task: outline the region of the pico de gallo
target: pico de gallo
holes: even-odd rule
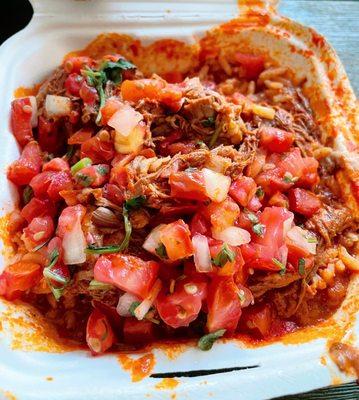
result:
[[[342,202],[335,183],[335,172],[340,167],[330,149],[322,144],[311,110],[299,87],[294,86],[283,68],[268,65],[262,56],[239,53],[229,60],[205,59],[185,76],[175,71],[167,76],[144,76],[134,63],[114,53],[97,59],[86,56],[70,56],[41,86],[37,95],[14,99],[11,104],[10,119],[11,130],[21,150],[20,156],[8,168],[7,177],[19,192],[19,207],[10,214],[8,228],[16,255],[0,276],[0,294],[9,301],[22,300],[35,306],[57,327],[60,335],[87,345],[94,355],[125,347],[134,348],[162,340],[197,339],[199,349],[209,350],[218,338],[247,335],[257,340],[272,339],[328,317],[342,303],[351,273],[359,264],[351,254],[359,243],[351,213]]]

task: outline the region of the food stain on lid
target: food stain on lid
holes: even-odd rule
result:
[[[118,360],[124,370],[130,373],[131,378],[132,382],[138,382],[150,375],[154,367],[155,363],[155,358],[153,353],[148,353],[138,358],[133,358],[127,355],[123,354],[118,356]]]
[[[0,395],[2,395],[4,400],[17,400],[16,396],[11,393],[10,391],[6,390],[4,390],[0,389]]]
[[[7,307],[0,312],[0,318],[2,323],[3,331],[10,335],[11,343],[12,350],[33,351],[38,351],[56,353],[62,353],[79,349],[79,346],[59,337],[55,328],[35,308],[20,302],[10,303],[2,299],[1,302]]]
[[[160,382],[155,385],[155,388],[161,390],[172,390],[177,387],[180,382],[177,379],[173,378],[163,378]]]

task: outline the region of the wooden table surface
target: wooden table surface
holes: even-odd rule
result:
[[[279,9],[282,14],[306,25],[312,27],[325,36],[337,52],[345,68],[351,82],[353,89],[358,97],[359,94],[359,0],[280,0]]]
[[[345,68],[351,82],[351,84],[357,96],[359,93],[359,0],[281,0],[279,7],[280,13],[306,25],[314,28],[320,33],[324,35],[337,52]],[[347,384],[318,390],[297,395],[278,398],[276,400],[359,400],[359,387],[357,382]]]

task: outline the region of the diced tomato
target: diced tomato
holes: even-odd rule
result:
[[[111,161],[115,155],[115,150],[112,142],[109,137],[108,140],[102,140],[99,134],[89,139],[82,143],[81,148],[81,158],[88,157],[92,160],[93,163],[97,164],[101,163],[105,163]]]
[[[58,277],[62,279],[64,283],[60,282],[57,280],[48,277],[48,281],[52,287],[57,288],[64,288],[70,280],[71,278],[71,274],[68,266],[61,261],[57,261],[56,264],[51,267],[51,272]]]
[[[299,148],[296,147],[289,152],[284,154],[282,160],[278,164],[278,166],[281,171],[283,177],[286,173],[290,173],[292,177],[299,178],[302,176],[305,169],[305,164],[300,152]]]
[[[263,225],[264,231],[262,236],[252,234],[252,242],[241,247],[244,259],[248,267],[258,269],[278,271],[282,268],[274,260],[282,262],[281,249],[284,244],[284,222],[293,218],[293,214],[284,208],[280,207],[266,207],[259,217],[259,223]]]
[[[83,81],[80,88],[79,93],[79,95],[85,104],[92,106],[98,101],[99,97],[96,88],[91,86],[85,81]]]
[[[32,178],[40,172],[41,168],[42,161],[41,152],[40,148],[37,142],[33,141],[25,146],[19,159],[13,162],[10,166],[8,170],[7,175],[8,179],[17,185],[24,185],[29,184]]]
[[[69,172],[61,171],[62,172],[50,171],[46,171],[37,175],[31,180],[30,185],[32,188],[36,197],[48,196],[51,200],[56,201],[61,200],[60,191],[72,189],[72,180]]]
[[[256,333],[262,337],[266,337],[269,334],[273,318],[271,309],[269,305],[264,303],[257,305],[246,308],[243,314],[242,321],[244,326],[249,330]]]
[[[194,151],[197,147],[195,143],[188,141],[186,142],[178,142],[172,143],[167,146],[167,150],[166,155],[174,156],[177,154],[189,154]]]
[[[253,214],[245,210],[242,212],[241,212],[237,222],[238,226],[249,231],[251,231],[252,227],[253,224],[249,218],[249,214]],[[255,215],[257,214],[255,213],[254,213]]]
[[[244,261],[239,246],[238,248],[231,246],[229,246],[231,250],[236,254],[234,261],[227,261],[224,265],[220,267],[216,267],[215,273],[219,276],[232,276],[237,273],[239,268],[240,268],[244,265]],[[210,252],[212,259],[216,257],[223,248],[223,242],[217,243],[212,243],[215,241],[211,241]]]
[[[171,189],[171,197],[192,200],[204,201],[208,199],[205,188],[204,178],[202,172],[198,171],[184,171],[182,172],[172,173],[169,178],[169,182]]]
[[[294,139],[294,134],[291,132],[285,131],[281,129],[276,128],[267,126],[262,126],[260,130],[260,145],[271,152],[282,153],[288,151],[293,143]]]
[[[90,187],[94,188],[102,186],[108,181],[109,177],[109,166],[106,164],[100,164],[96,165],[93,165],[83,168],[75,174],[74,178],[78,184],[83,187]]]
[[[286,181],[283,176],[285,174],[278,168],[274,168],[261,172],[255,179],[257,184],[262,187],[265,193],[269,195],[273,195],[276,191],[282,192],[287,190],[293,186],[295,182]]]
[[[198,212],[193,216],[193,217],[190,223],[190,227],[191,235],[193,236],[196,234],[201,234],[207,236],[211,236],[211,224],[209,219],[205,217],[202,213]]]
[[[220,203],[215,203],[213,202],[207,206],[203,208],[203,214],[211,221],[212,229],[212,234],[214,231],[221,232],[226,228],[234,225],[236,221],[240,214],[240,210],[238,205],[228,196],[227,199]]]
[[[233,277],[236,284],[239,285],[237,284],[245,285],[247,281],[249,275],[248,268],[246,268],[244,260],[241,249],[237,247],[236,249],[235,247],[236,257],[235,262],[236,264],[234,268],[234,277]]]
[[[124,342],[128,344],[137,345],[143,345],[152,342],[155,338],[155,325],[151,322],[147,320],[142,320],[140,321],[135,318],[125,318],[124,322],[123,329]]]
[[[296,188],[290,190],[288,194],[289,202],[289,206],[290,210],[303,215],[307,217],[310,217],[316,213],[322,206],[320,199],[313,193],[304,189]]]
[[[191,256],[193,253],[193,249],[191,239],[191,234],[188,226],[183,220],[179,220],[165,226],[161,231],[160,236],[160,240],[165,246],[168,258],[173,261],[185,258]]]
[[[153,100],[156,100],[170,108],[172,111],[176,112],[180,109],[182,102],[182,90],[173,84],[168,84],[164,81],[157,79],[140,79],[138,80],[125,80],[121,86],[121,93],[124,100],[135,102],[145,98]]]
[[[232,183],[229,192],[230,196],[243,207],[247,207],[248,204],[255,194],[257,189],[257,186],[255,182],[252,178],[244,176],[240,176]]]
[[[160,210],[160,214],[165,217],[173,217],[183,215],[190,215],[194,213],[198,208],[198,205],[186,204],[182,204],[184,205],[172,206],[163,205]]]
[[[176,281],[175,287],[173,293],[168,293],[168,289],[162,289],[156,300],[155,304],[158,312],[162,320],[168,325],[174,328],[177,328],[187,326],[197,318],[202,306],[202,302],[205,298],[207,293],[207,284],[204,278],[196,277],[188,277],[182,280]]]
[[[106,126],[108,122],[114,113],[119,110],[123,106],[123,102],[122,102],[116,97],[111,97],[106,100],[104,107],[102,107],[101,112],[101,124]]]
[[[112,284],[125,291],[133,294],[142,298],[146,298],[156,279],[158,274],[159,264],[153,261],[144,261],[138,257],[121,254],[114,255],[102,256],[97,260],[94,269],[94,278],[100,282]]]
[[[269,199],[268,204],[272,206],[282,207],[287,208],[289,207],[289,201],[287,197],[287,196],[282,193],[278,192],[275,192],[272,197]]]
[[[262,206],[262,204],[258,197],[256,195],[254,196],[253,196],[251,200],[248,202],[247,207],[250,211],[256,212],[259,211]]]
[[[34,263],[21,261],[14,264],[7,266],[5,270],[1,273],[0,278],[0,295],[5,297],[8,300],[12,300],[21,296],[22,293],[30,289],[37,284],[40,279],[41,275],[41,265]]]
[[[311,157],[306,157],[303,159],[304,163],[304,168],[303,173],[296,185],[299,186],[307,188],[311,188],[319,183],[320,178],[319,180],[318,170],[319,164],[317,160],[315,158]]]
[[[47,246],[47,250],[48,258],[50,258],[52,254],[55,250],[59,253],[59,258],[57,258],[61,261],[63,258],[63,254],[62,241],[58,236],[54,236],[49,242]]]
[[[167,82],[172,83],[179,83],[183,81],[183,75],[181,72],[177,71],[172,71],[174,72],[168,72],[164,74],[163,73],[163,77]]]
[[[59,152],[63,147],[65,143],[65,135],[60,131],[59,126],[59,120],[53,121],[48,120],[44,117],[40,115],[38,125],[38,140],[42,150],[55,154]]]
[[[108,183],[104,185],[102,189],[102,193],[103,197],[109,200],[113,203],[118,205],[122,205],[125,199],[125,195],[124,190],[117,186],[117,185],[110,183]]]
[[[92,129],[88,128],[81,128],[81,129],[74,133],[68,140],[68,144],[70,145],[81,144],[92,138],[91,137],[93,132]]]
[[[67,207],[63,209],[58,220],[57,232],[57,236],[63,238],[67,232],[71,231],[75,222],[78,220],[82,220],[86,213],[86,208],[80,204],[75,205]]]
[[[82,69],[86,66],[90,67],[94,65],[94,61],[92,58],[85,56],[75,56],[71,57],[68,57],[64,62],[64,68],[67,73],[80,73],[81,69]]]
[[[237,52],[234,57],[236,62],[242,66],[244,70],[244,77],[247,79],[254,79],[258,78],[259,74],[264,70],[264,60],[265,62],[264,56],[260,55],[256,55],[241,53]]]
[[[68,162],[62,158],[56,157],[51,160],[43,165],[43,171],[65,171],[69,172],[70,171],[70,167]]]
[[[29,223],[36,217],[41,217],[47,215],[54,217],[56,213],[56,209],[54,204],[48,199],[39,199],[34,197],[21,209],[21,216]]]
[[[47,241],[53,235],[55,228],[52,218],[49,216],[45,216],[41,217],[37,217],[33,218],[29,225],[23,230],[24,236],[24,241],[26,246],[30,251],[34,247],[38,245]]]
[[[65,86],[67,94],[77,97],[79,97],[79,94],[81,86],[84,81],[84,77],[80,75],[77,73],[72,73],[66,78],[65,82]]]
[[[247,167],[246,171],[246,175],[250,177],[255,178],[262,170],[264,165],[265,165],[267,153],[265,149],[259,148],[256,153],[255,157],[251,164]]]
[[[180,140],[182,138],[183,134],[183,132],[178,129],[174,131],[167,136],[166,136],[164,140],[159,142],[158,145],[159,150],[161,155],[166,155],[168,154],[168,150],[167,149],[169,145]]]
[[[207,328],[209,332],[214,332],[220,329],[226,329],[226,333],[229,334],[234,332],[237,326],[241,313],[241,305],[238,293],[238,288],[235,284],[232,277],[219,277],[213,279],[208,289],[207,306],[208,304]]]
[[[128,179],[127,169],[119,163],[114,166],[111,170],[110,175],[110,183],[116,184],[117,185],[121,188],[125,189],[127,187]]]
[[[12,132],[20,146],[24,146],[33,140],[33,135],[31,123],[32,113],[32,109],[31,102],[29,97],[26,97],[13,100],[11,104],[11,128]]]
[[[114,343],[116,339],[112,329],[108,320],[104,314],[98,309],[94,309],[90,315],[87,323],[86,334],[86,341],[89,347],[93,354],[99,354],[103,353],[111,347]]]

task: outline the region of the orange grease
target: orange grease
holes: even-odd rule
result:
[[[130,373],[132,382],[136,382],[140,381],[146,377],[151,374],[155,364],[155,358],[153,353],[148,353],[137,359],[134,359],[128,356],[129,355],[122,354],[118,356],[118,360],[124,370]]]
[[[40,83],[29,87],[25,87],[21,86],[16,89],[15,88],[14,94],[13,92],[15,98],[19,98],[29,96],[36,96],[42,83]]]
[[[79,346],[69,341],[67,341],[59,337],[55,328],[32,306],[20,302],[10,303],[2,299],[0,300],[8,307],[0,313],[0,318],[2,322],[3,330],[10,334],[11,342],[11,348],[15,350],[30,351],[38,351],[56,353],[62,353],[79,349]]]
[[[172,390],[178,386],[179,382],[179,381],[173,378],[163,378],[159,383],[155,385],[155,388],[161,390]]]
[[[45,378],[47,379],[45,380],[49,381],[53,381],[53,377],[50,376]]]
[[[2,398],[5,400],[17,400],[15,396],[16,395],[14,395],[9,391],[7,391],[0,389],[0,396],[1,394],[5,397]]]
[[[6,214],[0,217],[0,239],[3,244],[3,248],[1,252],[2,255],[5,259],[6,260],[13,256],[14,256],[14,251],[8,229],[9,222],[11,213],[6,213]]]

